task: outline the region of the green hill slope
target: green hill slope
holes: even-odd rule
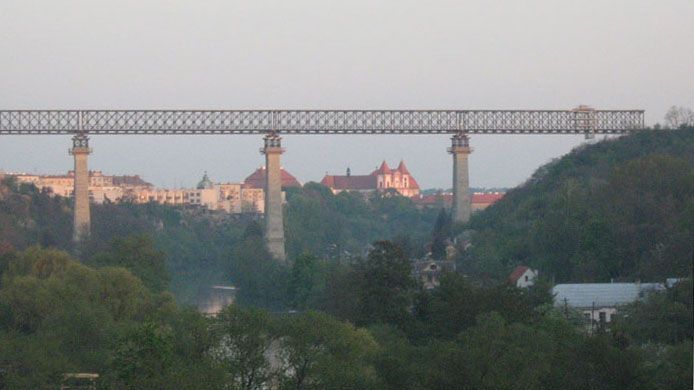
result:
[[[669,131],[646,131],[577,148],[569,154],[542,167],[524,184],[510,191],[502,201],[474,216],[469,225],[472,230],[472,247],[462,255],[461,264],[466,273],[489,274],[501,278],[515,265],[522,264],[539,268],[540,272],[558,282],[579,282],[621,280],[653,280],[690,275],[692,271],[694,232],[694,128]]]

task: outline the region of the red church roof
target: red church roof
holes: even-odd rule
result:
[[[369,175],[326,175],[320,183],[335,190],[376,190],[378,187],[378,175],[386,175],[399,174],[403,176],[409,176],[406,188],[411,190],[420,188],[418,184],[405,165],[404,161],[401,161],[396,169],[392,170],[384,160],[380,166]]]
[[[403,160],[401,160],[397,168],[396,167],[396,171],[398,171],[402,174],[410,174],[410,173],[405,164]]]
[[[391,172],[391,170],[385,160],[384,160],[381,165],[373,174],[390,174]]]
[[[253,188],[264,188],[265,184],[266,176],[266,167],[260,167],[250,175],[244,180],[244,184],[248,187]],[[301,185],[295,177],[282,168],[281,169],[281,175],[282,187],[301,187]]]

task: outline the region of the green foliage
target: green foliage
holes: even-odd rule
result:
[[[459,264],[472,278],[447,273],[435,291],[417,290],[409,258],[422,256],[423,245],[431,240],[437,257],[451,230],[443,212],[435,225],[436,211],[416,209],[410,200],[389,192],[365,198],[358,194],[334,194],[317,183],[289,190],[286,224],[290,261],[286,266],[271,259],[264,245],[261,225],[251,216],[228,216],[156,205],[93,205],[94,224],[91,240],[78,250],[87,266],[64,252],[31,247],[36,243],[70,250],[70,203],[9,181],[0,185],[0,388],[54,388],[65,372],[99,372],[103,388],[255,389],[276,386],[288,389],[507,389],[621,389],[692,388],[692,280],[681,282],[674,288],[622,309],[610,332],[588,336],[551,306],[550,281],[598,281],[635,278],[648,279],[692,275],[694,130],[685,130],[636,134],[582,148],[540,169],[528,183],[510,192],[505,199],[472,219],[472,248],[462,253]],[[261,309],[229,306],[215,319],[205,318],[192,309],[178,307],[166,290],[172,288],[181,302],[195,302],[199,288],[219,283],[237,285],[239,303],[285,312],[287,306],[304,311],[275,315]],[[519,262],[539,268],[546,277],[527,291],[473,276],[488,272],[500,280]],[[384,238],[394,241],[376,241],[366,258],[359,258],[370,241]]]
[[[338,259],[358,256],[370,242],[381,239],[393,239],[397,237],[408,236],[415,242],[414,248],[422,248],[429,239],[427,235],[436,217],[435,210],[418,210],[410,199],[393,193],[375,193],[365,199],[363,194],[351,192],[342,192],[334,196],[328,188],[316,183],[307,183],[303,188],[287,189],[287,198],[285,227],[287,242],[287,251],[291,257],[296,257],[303,253],[312,253],[321,257]]]
[[[472,218],[469,227],[474,230],[471,249],[461,256],[461,265],[469,274],[489,273],[501,279],[516,265],[523,264],[537,268],[557,282],[605,282],[611,280],[663,280],[667,277],[691,275],[692,269],[692,214],[694,205],[694,128],[681,130],[642,132],[580,148],[538,170],[527,183],[511,191],[500,201]]]
[[[325,314],[314,312],[290,316],[282,320],[277,354],[280,362],[280,389],[360,389],[377,389],[379,381],[371,361],[378,347],[370,334],[365,329],[355,329],[352,325],[341,322]]]
[[[320,297],[324,294],[326,273],[327,264],[311,254],[304,254],[296,258],[292,266],[289,287],[289,295],[292,307],[299,310],[304,310],[310,307],[317,307]]]
[[[374,325],[368,328],[380,347],[374,359],[374,365],[380,376],[385,389],[400,390],[418,390],[424,388],[423,379],[432,374],[427,372],[430,368],[431,362],[424,357],[423,348],[412,344],[405,333],[390,325]],[[447,372],[447,376],[452,374]]]
[[[68,199],[57,197],[50,197],[47,192],[40,192],[34,186],[24,184],[18,185],[15,180],[7,178],[0,181],[0,245],[9,244],[16,248],[24,248],[35,245],[49,246],[64,249],[71,248],[72,220],[69,215],[71,205]]]
[[[211,349],[215,360],[221,364],[225,371],[227,383],[231,384],[234,389],[250,390],[263,388],[269,384],[275,376],[268,357],[276,337],[273,320],[267,312],[255,309],[242,309],[232,305],[225,308],[214,322],[215,346]]]
[[[169,281],[169,277],[166,268],[164,252],[155,249],[153,240],[148,235],[134,235],[124,238],[115,238],[112,242],[111,247],[107,252],[98,254],[91,259],[89,263],[99,266],[103,266],[122,267],[128,270],[141,279],[147,287],[156,292],[161,292],[167,289]]]
[[[518,388],[537,389],[620,389],[691,388],[691,326],[682,315],[689,309],[691,281],[634,307],[624,319],[638,323],[638,327],[617,327],[610,333],[588,336],[533,294],[505,285],[479,286],[453,274],[445,276],[439,289],[420,293],[412,316],[408,305],[404,310],[408,326],[402,326],[402,307],[392,312],[398,315],[375,315],[376,305],[367,300],[368,312],[363,309],[360,284],[342,286],[356,295],[353,313],[372,325],[367,330],[316,311],[275,315],[260,309],[227,306],[217,318],[207,319],[192,310],[178,308],[167,294],[154,295],[138,278],[123,268],[106,267],[94,269],[81,264],[63,252],[33,248],[8,257],[0,288],[0,387],[5,388],[43,388],[57,385],[65,372],[99,372],[99,386],[106,388],[255,389],[277,386],[286,389],[442,389],[459,388],[492,389]],[[412,288],[403,276],[410,274],[399,248],[388,242],[379,242],[363,264],[329,270],[328,275],[350,275],[362,280],[367,274],[380,275],[363,285],[382,284],[390,288],[372,290],[392,306],[403,305],[402,293]],[[310,280],[315,259],[305,257],[295,274],[296,280]],[[654,328],[663,330],[658,343],[653,343]],[[667,329],[689,330],[681,334]]]
[[[638,301],[620,309],[620,314],[612,328],[617,332],[621,332],[634,342],[641,344],[645,343],[678,344],[694,337],[694,320],[692,316],[692,307],[676,301],[667,293],[652,293],[643,301]],[[689,292],[692,293],[690,281],[689,284]]]
[[[240,302],[278,309],[292,303],[287,297],[289,277],[286,267],[278,266],[267,254],[262,241],[262,229],[253,215],[221,215],[200,210],[179,208],[151,203],[142,205],[129,203],[92,205],[92,233],[88,241],[78,248],[71,247],[71,204],[68,200],[39,192],[32,186],[18,186],[8,179],[0,187],[0,253],[7,247],[22,249],[37,244],[75,251],[87,264],[99,266],[122,266],[133,272],[155,291],[171,290],[179,302],[195,305],[212,284],[238,285]],[[285,225],[289,258],[293,260],[307,252],[331,261],[350,261],[364,253],[370,242],[383,237],[393,238],[406,245],[413,256],[422,256],[424,245],[431,238],[426,236],[436,216],[434,210],[418,210],[412,201],[394,193],[378,194],[366,198],[361,194],[344,192],[334,196],[328,188],[315,183],[309,183],[303,188],[288,188]]]
[[[234,249],[231,256],[234,260],[230,268],[231,278],[238,288],[237,299],[238,303],[276,309],[284,307],[287,303],[288,276],[289,272],[287,266],[274,260],[268,252],[260,229],[251,224],[247,229],[244,238]]]
[[[127,334],[117,345],[112,364],[112,370],[121,386],[131,389],[154,388],[165,388],[173,365],[174,355],[174,335],[170,329],[148,322],[138,326]]]
[[[484,313],[495,312],[509,322],[519,322],[530,323],[535,317],[534,307],[538,306],[525,291],[506,284],[502,284],[489,287],[477,287],[458,274],[448,273],[442,276],[440,287],[432,292],[427,300],[419,300],[416,310],[419,319],[427,329],[426,334],[445,339],[453,339],[463,330],[475,325],[477,317]]]
[[[446,254],[447,240],[449,240],[451,235],[451,218],[449,214],[445,209],[442,208],[436,220],[432,236],[431,252],[433,260],[446,260]]]
[[[644,365],[648,382],[653,388],[658,389],[688,390],[692,388],[692,377],[693,345],[691,339],[680,344],[672,345],[665,345],[655,344],[643,346]]]
[[[398,246],[388,241],[377,241],[365,259],[360,260],[356,263],[354,268],[356,284],[350,287],[356,289],[358,310],[355,320],[357,324],[365,324],[384,323],[404,326],[410,317],[408,310],[413,301],[415,282],[411,275],[411,265],[409,260]]]
[[[0,361],[6,361],[0,369],[5,370],[9,383],[31,383],[31,387],[38,387],[46,381],[52,382],[66,371],[103,371],[109,359],[109,351],[122,327],[156,310],[155,301],[140,281],[123,269],[108,268],[95,270],[78,263],[67,254],[56,250],[45,250],[34,247],[17,255],[9,264],[3,276],[0,292],[0,334],[9,349],[0,349]],[[26,344],[26,349],[15,350],[16,346]],[[42,355],[36,355],[42,345],[45,350]],[[32,381],[23,382],[32,376]]]

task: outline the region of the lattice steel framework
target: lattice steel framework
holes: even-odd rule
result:
[[[579,108],[574,110],[336,110],[67,110],[28,110],[0,111],[0,134],[64,134],[87,133],[95,135],[104,134],[259,134],[273,132],[288,134],[454,134],[462,132],[472,134],[616,134],[644,128],[644,110],[596,110]]]

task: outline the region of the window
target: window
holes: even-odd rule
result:
[[[527,275],[525,276],[525,280],[527,283],[529,279]]]
[[[600,323],[606,323],[606,312],[601,312],[603,311],[599,312],[599,319]]]

